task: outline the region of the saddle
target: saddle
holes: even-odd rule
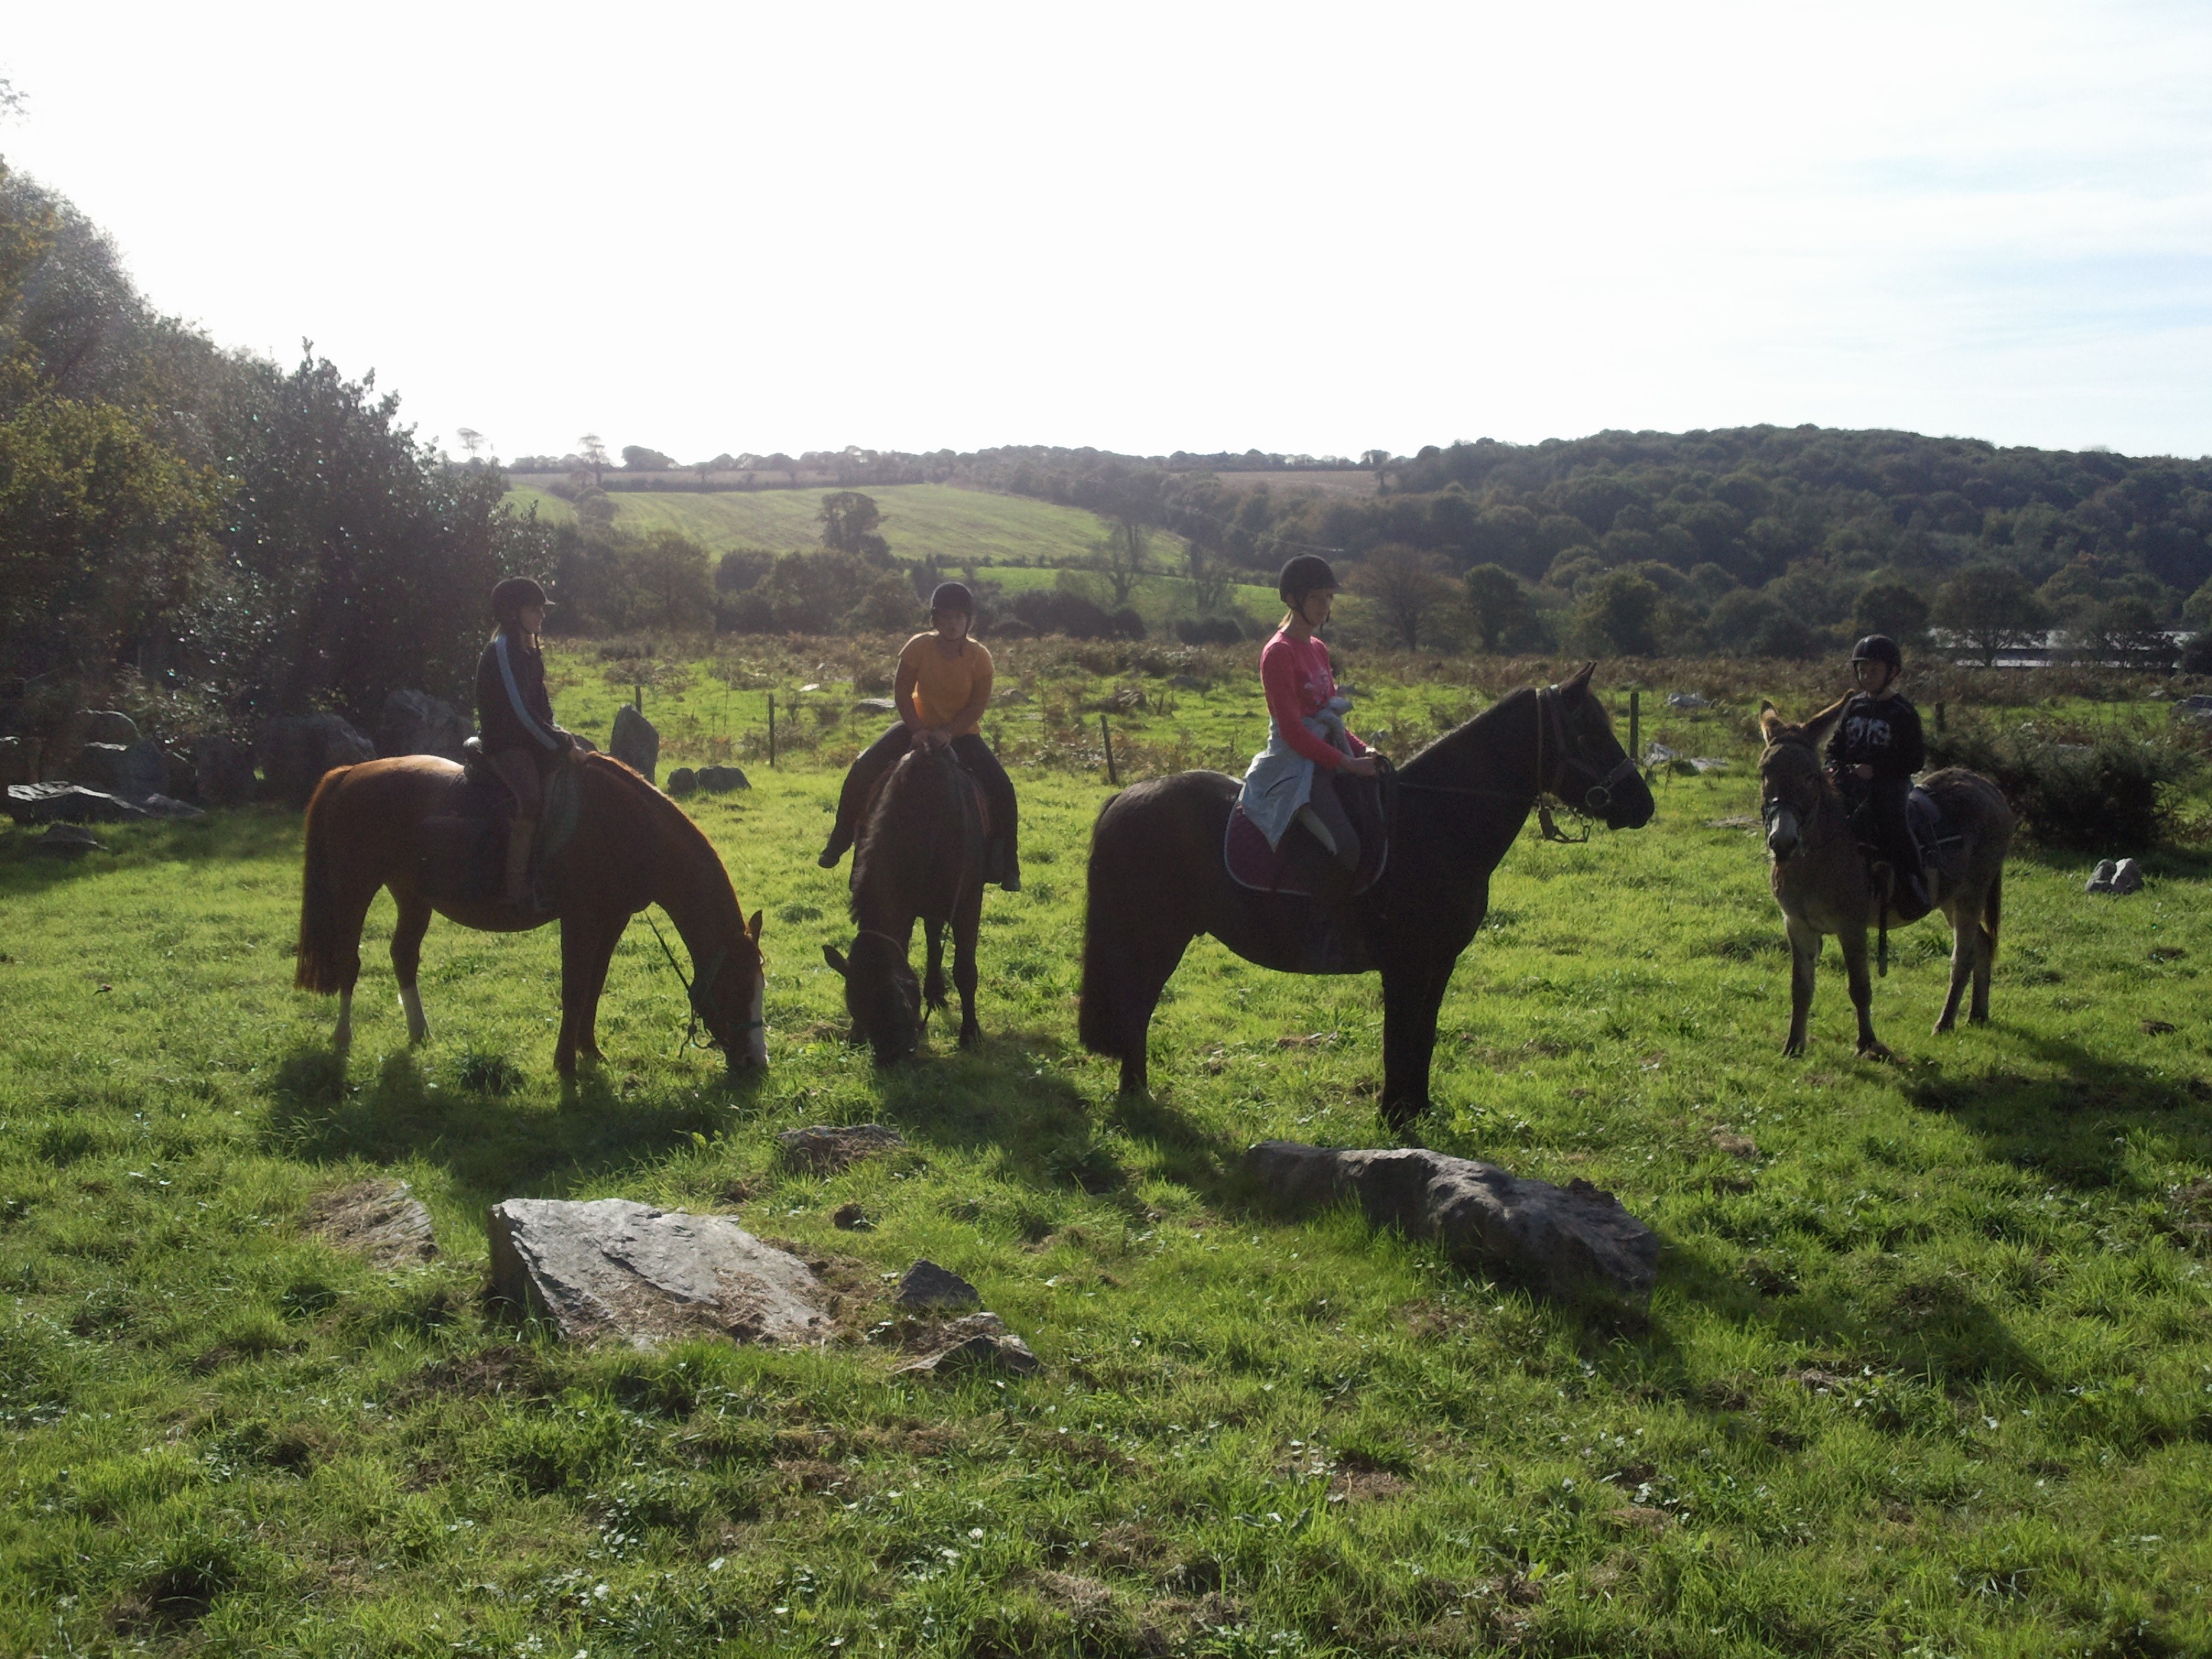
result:
[[[1247,817],[1240,803],[1233,808],[1224,835],[1223,851],[1224,868],[1231,880],[1248,890],[1281,896],[1306,897],[1313,893],[1308,864],[1292,842],[1293,836],[1310,842],[1308,833],[1295,824],[1278,847],[1270,848],[1262,832]],[[1338,779],[1339,794],[1362,844],[1361,860],[1353,881],[1353,894],[1365,893],[1387,870],[1390,842],[1389,817],[1384,808],[1382,780],[1348,780],[1356,786],[1347,792]]]
[[[465,742],[463,774],[448,787],[437,812],[423,820],[418,829],[417,883],[425,896],[435,903],[499,902],[505,899],[505,853],[516,809],[513,793],[490,765],[477,738]],[[549,865],[574,837],[580,817],[580,797],[572,765],[563,764],[553,768],[544,779],[544,803],[532,844],[532,877],[541,884]]]
[[[1941,884],[1954,879],[1957,874],[1954,857],[1964,841],[1944,816],[1940,803],[1923,787],[1915,785],[1906,799],[1906,823],[1921,858],[1923,884],[1932,902]],[[1850,821],[1861,855],[1870,868],[1886,862],[1885,850],[1876,841],[1861,832],[1861,809],[1853,811]],[[1889,910],[1900,921],[1916,921],[1925,913],[1906,901],[1901,880],[1899,892],[1893,896]]]

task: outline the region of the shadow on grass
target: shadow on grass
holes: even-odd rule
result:
[[[271,1089],[270,1141],[287,1156],[325,1164],[356,1159],[386,1164],[418,1157],[447,1170],[459,1186],[493,1200],[516,1195],[562,1196],[596,1175],[658,1158],[726,1126],[732,1104],[758,1090],[758,1079],[742,1074],[690,1088],[625,1091],[609,1073],[588,1071],[563,1086],[559,1104],[443,1085],[428,1076],[411,1051],[389,1054],[372,1077],[348,1079],[332,1052],[319,1048],[296,1051],[278,1067]]]
[[[174,861],[253,860],[296,858],[301,838],[301,815],[276,805],[225,810],[196,819],[85,826],[109,850],[67,858],[33,851],[45,827],[21,826],[0,837],[0,894],[27,898],[83,877],[111,872],[136,865]]]

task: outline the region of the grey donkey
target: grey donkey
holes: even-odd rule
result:
[[[1844,706],[1841,700],[1800,726],[1785,722],[1771,703],[1762,702],[1758,721],[1766,745],[1759,762],[1762,816],[1771,859],[1771,885],[1785,918],[1792,952],[1791,1018],[1784,1054],[1802,1055],[1818,959],[1826,934],[1839,938],[1858,1025],[1857,1054],[1887,1059],[1871,1023],[1866,937],[1869,926],[1887,926],[1889,884],[1869,871],[1850,826],[1844,797],[1822,766],[1821,750]],[[1927,871],[1930,895],[1952,925],[1954,941],[1949,991],[1934,1032],[1952,1030],[1968,980],[1973,983],[1969,1022],[1987,1023],[1990,976],[2001,919],[2002,870],[2014,827],[2014,817],[1996,786],[1978,774],[1952,767],[1929,775],[1921,784],[1942,810],[1946,842]]]

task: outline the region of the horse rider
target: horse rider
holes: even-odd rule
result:
[[[963,583],[946,582],[934,588],[928,605],[932,629],[910,637],[900,652],[893,692],[898,719],[885,733],[854,759],[842,784],[833,830],[817,861],[823,869],[835,867],[853,844],[861,816],[884,773],[912,747],[927,752],[946,748],[983,787],[992,825],[985,850],[985,878],[1010,892],[1020,891],[1016,796],[1010,779],[977,729],[992,695],[994,668],[988,650],[970,636],[975,609],[972,592]]]
[[[522,908],[538,908],[527,886],[531,849],[544,803],[544,779],[548,770],[582,747],[580,741],[555,723],[546,689],[539,635],[550,603],[537,580],[515,576],[500,581],[492,591],[490,606],[498,627],[478,659],[476,684],[480,741],[488,763],[513,793],[516,805],[506,860],[504,891],[507,902]]]
[[[1290,559],[1279,573],[1279,592],[1287,612],[1260,656],[1261,679],[1270,718],[1269,742],[1248,767],[1240,800],[1246,815],[1276,849],[1294,824],[1304,832],[1304,848],[1315,891],[1305,954],[1316,960],[1327,955],[1331,942],[1353,935],[1352,884],[1363,848],[1340,793],[1342,779],[1372,779],[1378,772],[1378,760],[1344,722],[1352,703],[1336,687],[1328,649],[1317,631],[1327,624],[1340,584],[1326,560],[1307,553]]]
[[[1893,908],[1901,914],[1923,915],[1929,908],[1920,851],[1910,828],[1907,809],[1913,776],[1927,762],[1920,716],[1913,704],[1896,690],[1904,669],[1901,650],[1893,639],[1877,633],[1857,641],[1850,662],[1857,689],[1848,699],[1826,748],[1827,764],[1852,811],[1852,825],[1863,842],[1870,842],[1894,872]]]

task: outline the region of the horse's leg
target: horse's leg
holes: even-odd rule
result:
[[[579,1049],[593,1060],[603,1059],[594,1038],[596,1012],[619,930],[595,919],[571,915],[562,918],[562,1019],[556,1057],[556,1071],[563,1077],[574,1076]]]
[[[1455,965],[1451,959],[1439,964],[1423,959],[1412,963],[1385,968],[1382,972],[1384,1009],[1384,1076],[1379,1110],[1384,1123],[1401,1133],[1430,1108],[1429,1085],[1438,1011]]]
[[[1960,1000],[1975,970],[1981,942],[1978,895],[1963,891],[1954,896],[1946,912],[1954,933],[1950,980],[1946,1000],[1933,1031],[1937,1036],[1953,1030]]]
[[[392,888],[398,913],[391,945],[391,956],[398,987],[398,997],[405,1015],[410,1045],[420,1045],[429,1036],[420,999],[418,981],[421,945],[433,914],[431,904],[417,892]]]
[[[951,925],[954,942],[954,980],[963,1004],[959,1042],[961,1048],[978,1047],[982,1037],[975,1011],[978,979],[976,953],[983,884],[979,881],[969,884],[955,911]],[[935,937],[933,930],[932,969],[936,964]]]
[[[1847,930],[1838,935],[1846,966],[1850,994],[1856,1014],[1858,1029],[1856,1052],[1861,1058],[1890,1059],[1891,1052],[1876,1038],[1870,1016],[1872,982],[1868,966],[1868,954],[1864,930]]]
[[[1807,1030],[1823,937],[1819,932],[1793,918],[1787,918],[1787,933],[1792,953],[1791,976],[1791,1015],[1790,1029],[1784,1052],[1787,1057],[1800,1057],[1806,1052]]]
[[[943,968],[943,939],[945,923],[925,918],[924,932],[927,951],[927,961],[923,990],[925,1009],[943,1011],[946,1006],[946,992]]]

